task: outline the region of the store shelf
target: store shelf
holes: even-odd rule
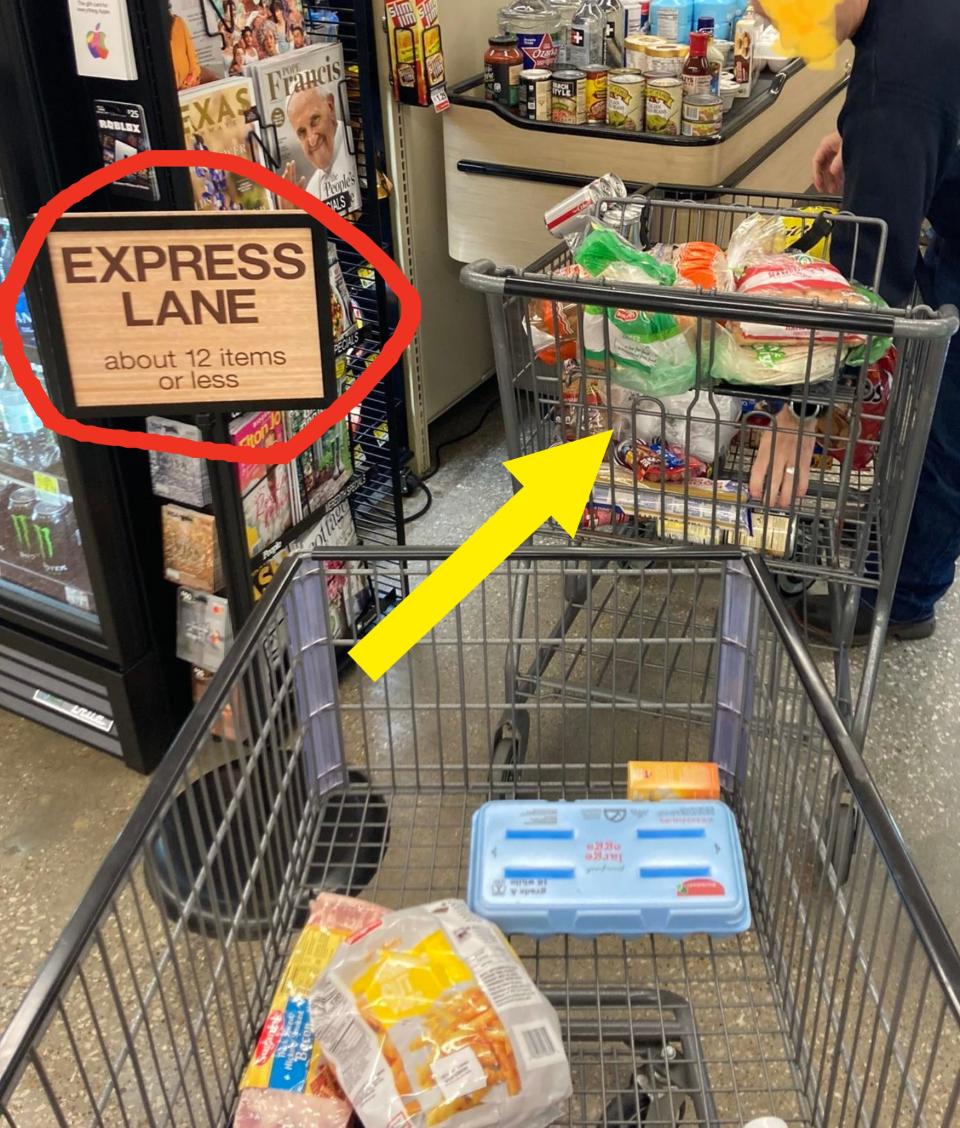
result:
[[[96,611],[92,593],[78,586],[72,580],[61,580],[42,571],[38,571],[14,561],[8,557],[0,557],[0,580],[9,582],[34,594],[47,597],[59,603],[78,610],[92,613]]]
[[[488,258],[500,265],[526,266],[554,245],[543,223],[544,213],[567,197],[578,185],[610,172],[633,184],[683,184],[702,187],[733,186],[749,180],[757,186],[802,193],[809,187],[810,154],[815,148],[814,134],[827,131],[839,110],[846,86],[852,50],[845,46],[830,69],[818,70],[793,61],[778,75],[762,75],[754,95],[733,108],[717,139],[668,138],[647,133],[631,134],[603,127],[567,126],[530,122],[479,96],[478,79],[473,78],[453,88],[450,110],[443,116],[448,245],[450,256],[459,263]],[[765,186],[760,179],[768,174],[774,182]]]
[[[65,498],[71,498],[69,485],[59,464],[46,471],[36,471],[23,467],[0,458],[0,477],[17,482],[45,493],[57,494]]]
[[[748,98],[737,99],[731,111],[725,114],[721,131],[717,136],[708,138],[693,138],[663,135],[645,132],[635,133],[600,125],[573,126],[531,121],[499,103],[485,99],[483,75],[477,75],[454,86],[450,92],[450,100],[453,104],[493,113],[517,128],[552,135],[584,136],[639,143],[697,148],[714,146],[728,140],[751,123],[781,96],[789,80],[806,68],[802,59],[793,59],[776,76],[765,71],[758,79],[752,95]]]

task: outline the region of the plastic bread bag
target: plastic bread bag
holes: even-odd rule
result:
[[[833,377],[838,358],[836,345],[807,343],[794,345],[776,342],[739,345],[731,333],[723,329],[717,329],[710,372],[714,380],[734,384],[757,385],[799,385],[807,382],[814,383]]]
[[[583,335],[584,355],[588,368],[605,369],[608,361],[615,381],[631,391],[656,396],[673,394],[692,388],[695,378],[695,365],[689,341],[678,318],[671,314],[607,306],[587,305],[584,310]],[[577,263],[594,279],[637,286],[673,286],[677,277],[672,267],[633,247],[614,231],[594,228],[577,254]]]
[[[578,319],[577,304],[563,304],[549,300],[535,299],[527,302],[526,327],[537,359],[552,366],[558,362],[577,358]],[[552,277],[575,280],[583,276],[584,271],[571,263],[555,272]]]
[[[869,308],[870,303],[862,288],[851,283],[832,265],[812,258],[808,255],[784,254],[764,258],[755,262],[742,273],[738,285],[738,292],[746,296],[851,308]],[[740,343],[772,342],[785,343],[803,343],[814,337],[818,344],[835,344],[841,341],[841,334],[834,330],[820,328],[813,330],[797,326],[743,322],[732,326],[735,335]],[[853,333],[842,333],[844,347],[864,344],[864,336]]]
[[[727,263],[735,278],[751,263],[765,256],[782,253],[787,246],[789,233],[783,217],[776,215],[754,214],[744,219],[732,233],[727,246],[726,253]]]
[[[673,264],[677,274],[677,287],[709,291],[727,292],[733,289],[733,276],[728,264],[726,255],[718,245],[708,242],[687,242],[676,247]]]
[[[705,388],[698,392],[693,391],[666,399],[663,404],[667,418],[663,437],[668,444],[685,452],[709,466],[724,456],[738,430],[737,422],[741,412],[741,401],[735,397],[724,395],[710,395]]]
[[[865,361],[869,364],[877,364],[888,354],[893,346],[893,338],[876,336],[852,348],[847,357],[847,364],[852,366],[861,367]],[[854,281],[851,286],[869,306],[878,311],[890,309],[882,297],[873,290]]]
[[[234,1123],[235,1128],[270,1128],[275,1124],[300,1128],[345,1128],[352,1110],[315,1040],[309,1019],[308,994],[344,940],[380,922],[386,910],[359,899],[323,892],[312,902],[308,919],[284,968],[252,1057],[240,1082],[241,1096]]]
[[[543,1128],[562,1115],[573,1088],[557,1015],[531,979],[499,929],[471,913],[462,901],[445,901],[388,914],[379,928],[341,947],[310,995],[310,1014],[321,1045],[365,1128],[498,1125],[502,1128]]]

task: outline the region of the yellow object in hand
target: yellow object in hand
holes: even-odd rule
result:
[[[779,53],[788,57],[800,56],[809,64],[816,66],[831,66],[838,44],[836,26],[836,0],[764,0],[764,10],[779,32]]]

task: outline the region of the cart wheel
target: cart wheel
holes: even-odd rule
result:
[[[502,721],[495,733],[491,754],[490,783],[491,790],[495,798],[506,798],[515,791],[518,775],[516,769],[524,763],[529,739],[529,715],[525,711],[513,714],[510,720]]]
[[[833,776],[829,787],[828,802],[829,818],[825,824],[825,839],[829,849],[832,843],[831,861],[838,883],[842,885],[848,881],[853,860],[856,850],[860,827],[860,814],[853,806],[851,794],[845,789],[838,799],[838,794],[843,786],[840,774]]]
[[[652,1095],[642,1082],[638,1085],[635,1078],[631,1078],[630,1091],[618,1094],[608,1103],[602,1128],[631,1128],[635,1125],[640,1127],[649,1120],[656,1125],[683,1122],[686,1112],[686,1099],[681,1099],[675,1110],[667,1094]]]

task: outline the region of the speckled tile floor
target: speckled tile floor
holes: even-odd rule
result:
[[[113,760],[4,713],[0,714],[0,919],[7,939],[0,997],[0,1023],[5,1021],[71,912],[127,815],[141,794],[146,782]],[[938,636],[928,643],[891,645],[887,651],[867,752],[868,762],[950,930],[960,941],[960,770],[957,765],[960,725],[953,716],[950,703],[957,700],[958,664],[954,652],[960,637],[960,590],[944,602]],[[499,415],[495,410],[474,436],[446,450],[443,465],[428,484],[434,499],[428,512],[407,527],[408,543],[457,545],[510,495],[509,483],[499,464],[504,456]],[[471,427],[495,393],[489,386],[436,428],[433,440],[441,441]],[[420,509],[425,498],[420,493],[409,500],[408,513]]]

